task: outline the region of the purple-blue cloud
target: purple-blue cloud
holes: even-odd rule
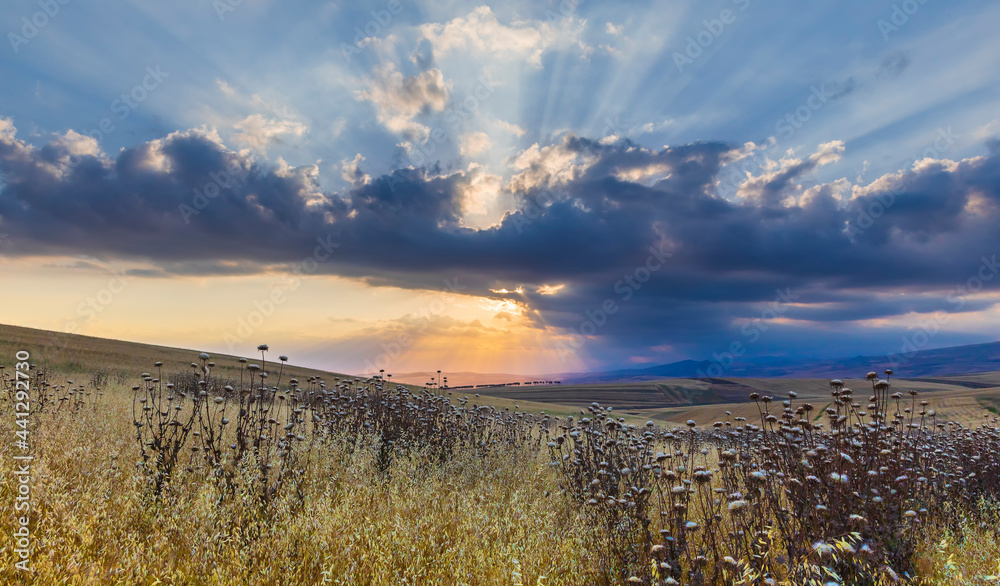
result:
[[[809,173],[836,160],[839,147],[827,145],[805,159],[787,159],[763,181],[747,180],[739,198],[728,200],[716,195],[715,182],[722,165],[745,155],[747,147],[703,142],[650,151],[626,140],[598,141],[571,135],[524,158],[507,184],[519,206],[490,228],[472,229],[461,223],[474,171],[445,171],[439,168],[400,169],[374,179],[357,173],[354,186],[339,192],[324,192],[310,166],[267,165],[227,147],[211,130],[177,132],[106,158],[89,140],[66,134],[38,148],[17,139],[11,121],[0,121],[0,227],[7,235],[7,255],[72,255],[144,259],[168,273],[254,272],[301,260],[322,242],[338,245],[323,271],[406,288],[435,289],[443,276],[461,275],[471,294],[521,301],[537,324],[571,332],[608,297],[621,308],[595,331],[594,353],[610,347],[633,350],[666,345],[692,354],[722,345],[780,291],[794,291],[794,301],[781,315],[790,321],[768,347],[778,347],[809,327],[852,326],[856,321],[896,317],[909,313],[982,311],[995,302],[978,298],[955,304],[948,296],[987,262],[987,277],[995,276],[1000,244],[1000,148],[962,161],[928,160],[865,185],[809,184]],[[876,200],[891,205],[862,235],[851,238],[847,231],[857,212]],[[535,292],[545,284],[566,284],[556,295]],[[501,288],[522,293],[494,293]]]

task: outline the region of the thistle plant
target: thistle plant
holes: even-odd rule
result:
[[[888,370],[884,379],[869,372],[872,396],[863,404],[841,380],[830,381],[832,402],[816,419],[811,403],[796,404],[794,391],[782,402],[755,392],[748,397],[756,405],[759,422],[729,417],[702,431],[690,420],[684,428],[660,429],[651,420],[644,428],[631,425],[596,403],[561,425],[547,444],[564,493],[581,504],[604,533],[603,568],[616,579],[659,584],[748,584],[780,579],[798,584],[825,584],[831,575],[849,584],[873,584],[911,575],[919,528],[933,519],[959,521],[980,499],[1000,497],[1000,432],[995,424],[969,430],[956,423],[938,424],[926,401],[917,401],[916,391],[892,392]],[[827,423],[816,422],[825,414]]]
[[[142,384],[133,386],[132,416],[141,455],[140,466],[150,475],[153,495],[158,500],[166,484],[170,481],[179,462],[188,439],[194,427],[200,403],[198,395],[189,396],[183,391],[177,391],[172,383],[164,385],[162,379],[162,362],[156,362],[157,378],[143,372]]]

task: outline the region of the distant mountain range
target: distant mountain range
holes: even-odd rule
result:
[[[901,355],[860,356],[820,361],[776,358],[738,359],[732,365],[724,362],[687,360],[638,369],[624,369],[601,372],[563,374],[558,376],[566,383],[586,383],[628,381],[642,381],[671,378],[842,378],[862,376],[872,370],[882,373],[886,368],[892,368],[897,378],[907,378],[967,374],[977,372],[1000,371],[1000,342],[985,343],[916,351]]]
[[[854,378],[873,370],[881,373],[887,368],[893,368],[896,378],[914,378],[1000,371],[1000,342],[987,343],[922,350],[895,356],[879,355],[820,360],[767,357],[752,359],[738,359],[732,364],[709,361],[686,360],[665,364],[638,368],[603,371],[531,375],[503,373],[443,372],[451,386],[494,384],[500,385],[514,382],[539,381],[560,381],[564,384],[576,384],[618,382],[638,382],[670,378]],[[392,381],[422,385],[437,376],[436,372],[393,373]]]

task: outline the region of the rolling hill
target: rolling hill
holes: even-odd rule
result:
[[[806,372],[804,376],[735,375],[698,379],[689,376],[657,377],[658,366],[626,380],[512,387],[500,386],[482,389],[441,390],[457,397],[469,397],[470,403],[560,415],[573,415],[593,402],[612,407],[630,421],[651,420],[678,423],[691,419],[702,425],[727,418],[726,412],[752,420],[758,416],[757,407],[747,399],[752,391],[780,399],[795,390],[799,401],[810,401],[820,410],[829,403],[829,379],[837,377],[860,392],[871,384],[859,377],[871,369],[881,369],[874,359],[861,357],[789,372]],[[85,379],[99,369],[122,373],[126,388],[138,380],[141,373],[152,369],[155,361],[164,361],[166,373],[184,370],[197,356],[200,350],[182,349],[5,325],[0,325],[0,365],[13,363],[16,351],[24,349],[32,353],[32,362],[66,375]],[[896,388],[918,391],[920,400],[928,400],[943,420],[955,420],[968,424],[981,421],[983,417],[1000,412],[1000,367],[988,372],[952,374],[948,371],[988,366],[999,343],[929,350],[913,357],[907,366],[908,378],[892,378]],[[354,376],[285,364],[285,379],[317,376],[329,382]],[[239,369],[238,356],[213,355],[216,376],[235,376]],[[428,379],[430,373],[410,373],[418,384],[407,385],[414,390],[424,387],[419,381]],[[683,372],[692,364],[675,363],[661,372]],[[512,379],[536,380],[541,377],[507,375]],[[267,355],[268,362],[273,364],[279,350],[274,348],[275,356]],[[483,380],[495,380],[502,375],[484,375]],[[247,357],[259,362],[259,355]]]
[[[1000,341],[981,344],[967,345],[915,351],[904,356],[874,355],[817,361],[780,359],[772,357],[752,360],[740,360],[728,368],[712,367],[714,362],[688,360],[639,369],[628,369],[589,373],[575,373],[560,375],[566,383],[590,383],[620,381],[641,381],[668,378],[702,378],[708,376],[768,378],[834,378],[871,370],[880,371],[893,367],[898,375],[908,377],[935,377],[985,372],[1000,371]]]

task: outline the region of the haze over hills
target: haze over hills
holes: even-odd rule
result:
[[[473,385],[521,383],[532,381],[560,381],[563,385],[572,384],[655,381],[665,379],[709,378],[713,379],[758,378],[820,379],[858,377],[871,370],[880,372],[887,368],[894,368],[896,378],[926,378],[1000,371],[1000,341],[914,351],[903,355],[881,355],[859,356],[825,360],[788,359],[777,357],[741,359],[731,362],[720,356],[718,360],[686,360],[649,367],[606,371],[544,374],[481,373],[464,371],[442,372],[451,387]],[[43,358],[55,348],[62,359],[72,363],[76,353],[84,349],[104,355],[108,364],[127,364],[138,354],[149,360],[177,356],[189,361],[188,351],[130,342],[108,340],[14,326],[0,326],[0,339],[24,341],[43,349],[37,358]],[[438,375],[436,371],[392,373],[392,382],[422,386]],[[295,368],[304,372],[319,374],[319,370]],[[345,376],[323,372],[331,376]]]
[[[784,359],[771,357],[733,361],[727,356],[719,356],[717,360],[694,361],[688,360],[639,369],[624,369],[601,372],[564,374],[562,380],[572,383],[623,381],[641,381],[672,378],[838,378],[858,376],[872,370],[880,372],[887,368],[894,369],[898,377],[908,378],[951,375],[1000,370],[1000,341],[981,344],[966,345],[914,351],[898,354],[850,357],[817,361],[805,359]]]
[[[447,378],[449,387],[489,384],[499,385],[516,382],[522,383],[530,381],[550,381],[559,380],[560,375],[530,375],[502,373],[452,372],[443,371],[441,376]],[[416,385],[422,385],[430,381],[438,376],[436,371],[422,371],[416,372],[392,373],[392,381]]]
[[[617,377],[603,382],[572,382],[563,375],[530,376],[502,373],[441,372],[448,377],[450,388],[475,384],[501,385],[515,381],[522,384],[455,392],[475,397],[472,403],[563,416],[574,414],[594,401],[617,410],[621,416],[643,422],[649,419],[677,423],[691,419],[702,425],[726,418],[726,412],[743,417],[757,416],[755,405],[746,401],[751,391],[780,396],[794,389],[801,399],[820,405],[828,400],[830,378],[840,378],[854,388],[865,388],[871,384],[861,379],[868,370],[885,368],[879,357],[858,357],[809,365],[782,368],[780,360],[761,360],[755,367],[761,370],[784,368],[782,376],[748,376],[732,373],[750,371],[748,367],[733,368],[717,377],[694,378],[707,362],[687,361],[650,368],[588,375]],[[1000,368],[997,364],[1000,342],[931,350],[915,354],[893,375],[894,385],[918,391],[947,419],[971,423],[979,421],[985,414],[997,415],[1000,404]],[[174,348],[18,327],[0,324],[0,366],[21,350],[30,350],[32,362],[87,381],[97,368],[123,373],[128,381],[137,380],[140,372],[148,371],[155,361],[162,360],[167,374],[185,369],[200,350]],[[318,376],[328,381],[355,375],[321,371],[284,364],[286,378]],[[236,356],[213,355],[215,376],[239,376]],[[424,386],[437,371],[394,374],[392,381],[411,385],[411,389]],[[561,385],[523,385],[538,380],[561,380]],[[786,373],[809,373],[797,376]],[[268,366],[277,364],[270,358]]]
[[[560,381],[564,384],[653,381],[668,378],[832,378],[855,377],[872,370],[881,372],[887,368],[894,368],[897,377],[909,378],[941,376],[1000,371],[1000,342],[985,343],[912,351],[901,354],[870,355],[821,360],[768,357],[730,361],[727,356],[718,356],[717,360],[687,360],[640,368],[600,371],[531,375],[504,373],[442,372],[451,386],[494,384],[499,385],[516,382],[537,381]],[[393,380],[410,384],[422,385],[438,375],[435,371],[394,373]]]

